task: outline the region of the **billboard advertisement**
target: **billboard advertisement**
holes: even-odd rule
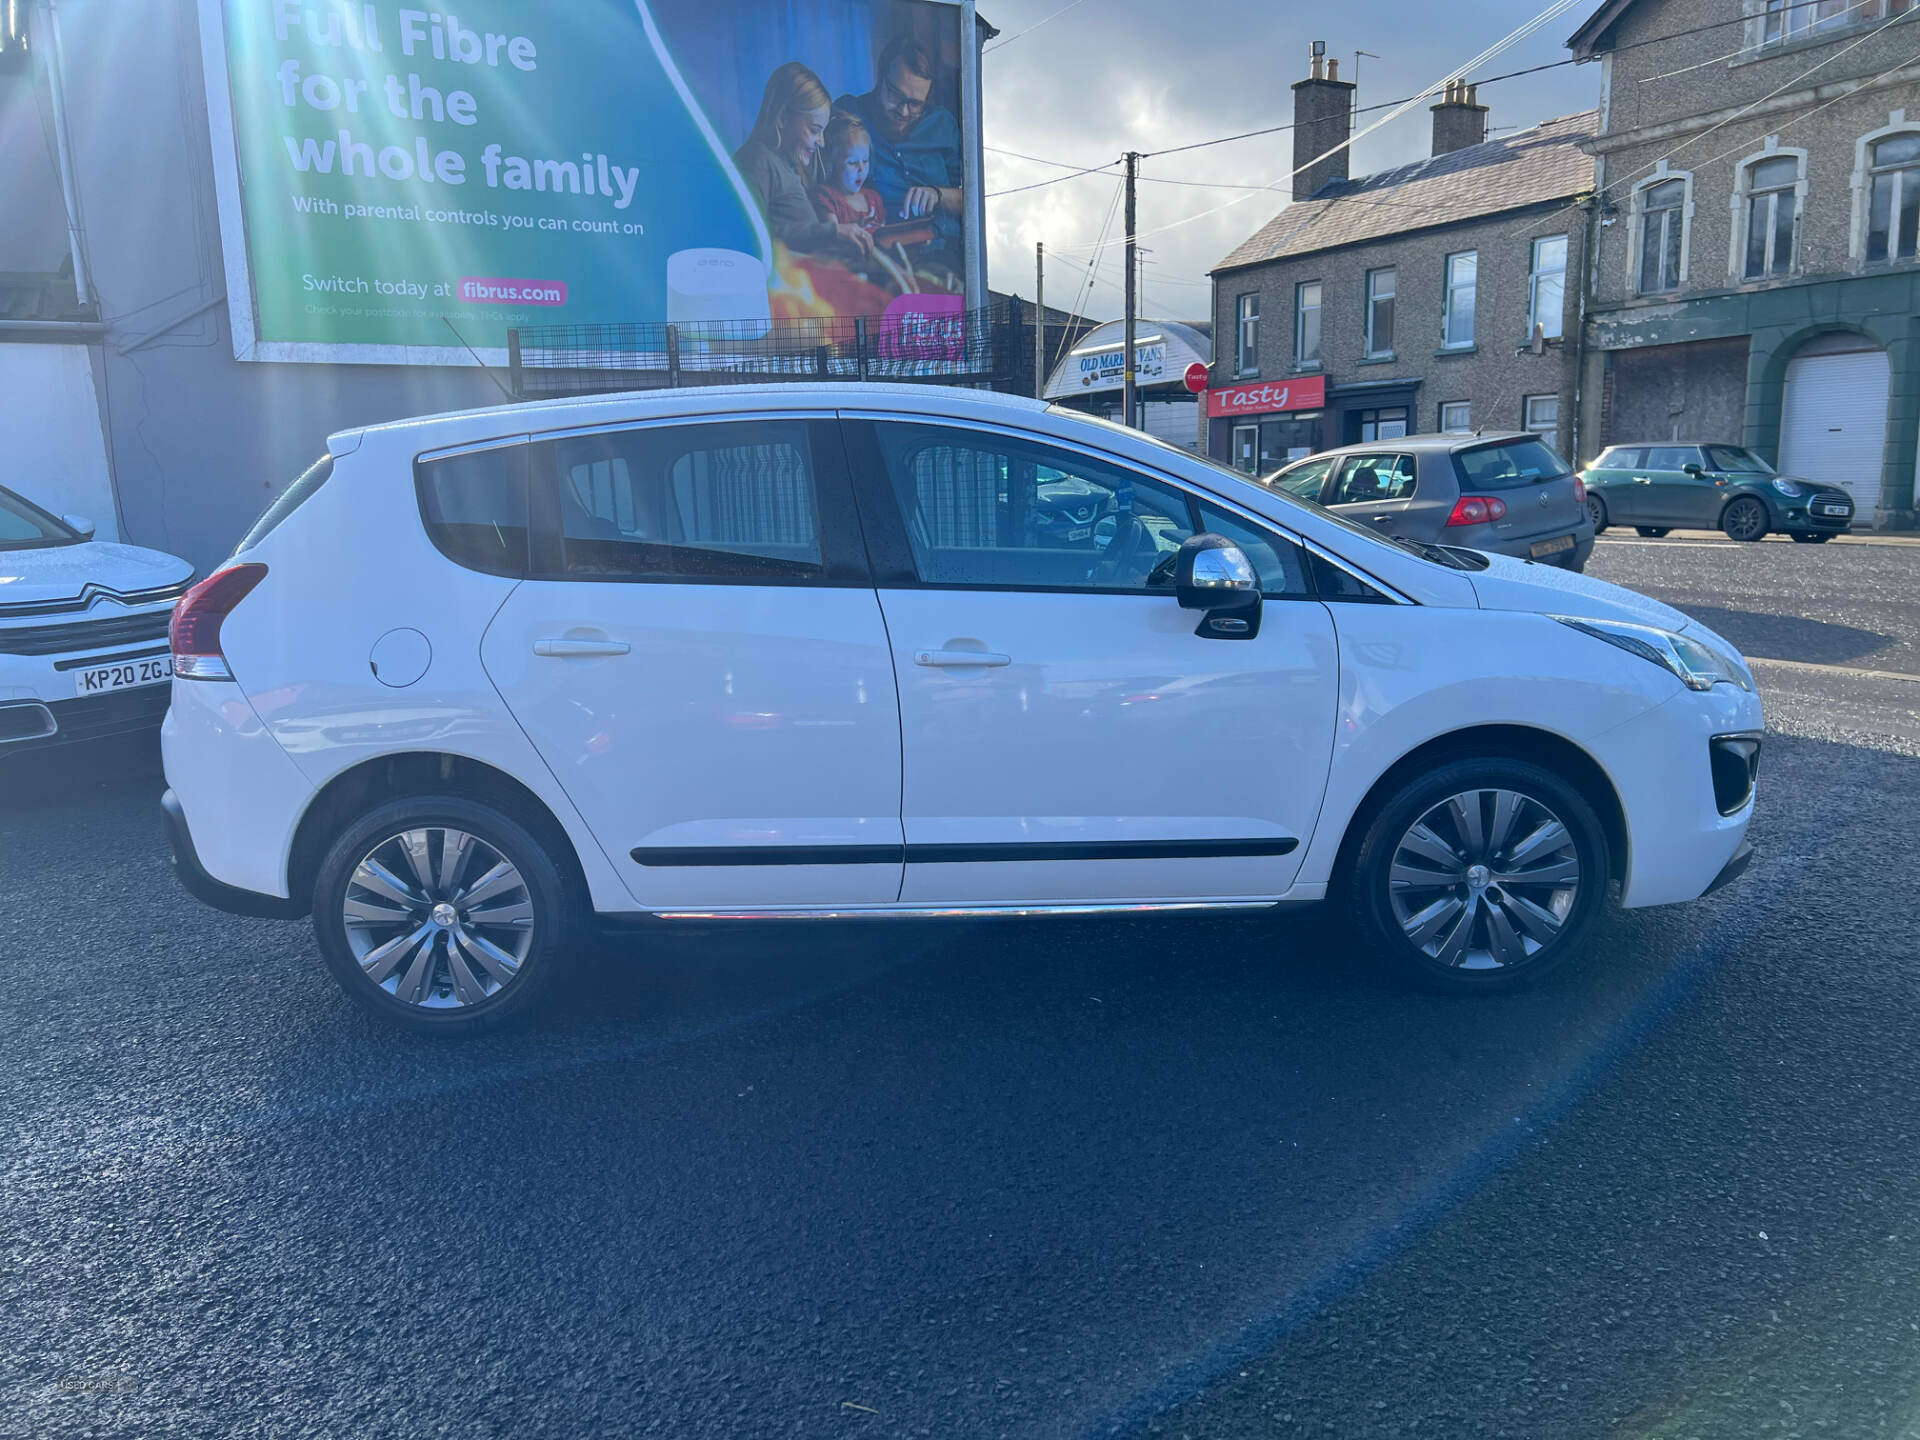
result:
[[[971,3],[929,0],[473,0],[431,8],[384,0],[201,0],[202,46],[237,358],[288,361],[455,364],[501,360],[509,328],[670,321],[744,339],[780,320],[884,315],[908,332],[985,300],[978,195],[977,55]]]

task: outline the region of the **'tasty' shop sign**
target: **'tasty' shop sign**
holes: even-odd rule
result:
[[[1288,381],[1216,388],[1207,392],[1208,417],[1215,418],[1321,408],[1325,404],[1326,376],[1311,376]]]

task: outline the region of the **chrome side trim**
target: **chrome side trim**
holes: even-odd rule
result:
[[[826,908],[797,907],[753,909],[680,910],[655,912],[656,918],[675,921],[746,920],[837,920],[903,918],[927,919],[1131,914],[1163,912],[1261,910],[1273,908],[1274,899],[1205,901],[1048,904],[1015,903],[972,906],[885,906]]]
[[[419,452],[413,457],[415,463],[434,461],[528,444],[530,436],[525,433],[497,437]]]

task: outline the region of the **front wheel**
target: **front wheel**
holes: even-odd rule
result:
[[[489,1029],[524,1014],[549,988],[566,957],[570,907],[555,859],[521,823],[495,807],[457,796],[425,796],[389,801],[348,827],[320,863],[312,911],[320,950],[337,982],[355,1002],[387,1022],[418,1032],[450,1034]]]
[[[1371,945],[1406,973],[1438,988],[1458,992],[1508,989],[1549,973],[1578,951],[1603,905],[1610,871],[1605,831],[1589,803],[1573,787],[1550,771],[1525,761],[1485,759],[1452,762],[1402,787],[1374,817],[1356,854],[1349,879],[1351,907]]]
[[[1662,538],[1670,533],[1670,527],[1665,527],[1638,526],[1635,532],[1642,537],[1649,538]]]
[[[1605,501],[1598,495],[1589,493],[1586,502],[1586,508],[1596,534],[1602,533],[1609,527],[1608,514]]]
[[[1742,497],[1731,501],[1721,515],[1721,529],[1732,540],[1745,542],[1758,541],[1766,535],[1769,525],[1766,508],[1760,501],[1749,497]]]

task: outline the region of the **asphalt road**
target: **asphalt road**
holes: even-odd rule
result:
[[[1591,568],[1675,600],[1759,655],[1772,721],[1753,871],[1734,889],[1696,906],[1610,916],[1589,964],[1519,996],[1459,1001],[1405,992],[1350,955],[1337,929],[1312,917],[692,933],[664,947],[607,949],[561,1008],[520,1035],[436,1045],[374,1029],[335,995],[303,926],[223,918],[175,892],[159,845],[151,753],[134,746],[0,777],[0,1436],[1653,1436],[1920,1435],[1920,960],[1915,869],[1920,760],[1920,675],[1920,549],[1607,543]]]

